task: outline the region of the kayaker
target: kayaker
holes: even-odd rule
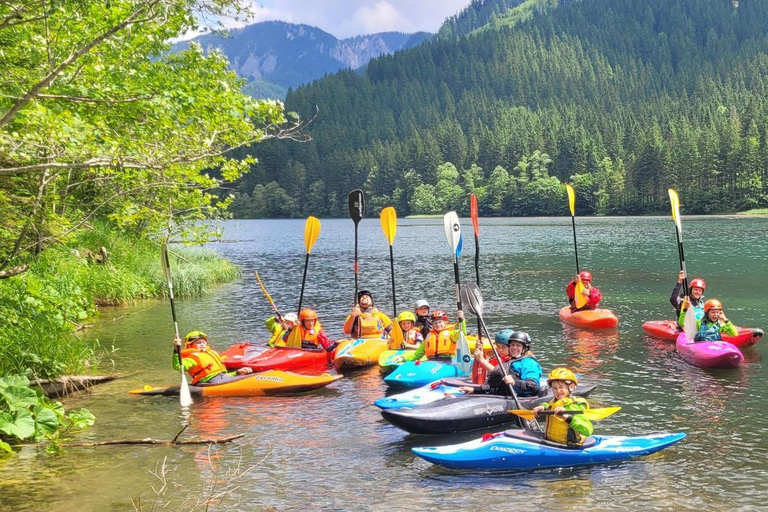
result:
[[[466,334],[466,323],[462,310],[457,311],[457,316],[459,321],[455,329],[449,323],[449,317],[446,311],[437,309],[431,315],[432,329],[422,344],[418,346],[414,355],[414,359],[417,360],[425,356],[430,360],[439,359],[450,359],[455,355],[460,329]]]
[[[680,271],[678,275],[678,281],[670,296],[670,302],[676,311],[676,317],[679,318],[686,295],[693,306],[697,321],[704,317],[704,311],[703,307],[704,303],[703,295],[706,288],[706,284],[704,280],[700,278],[695,278],[690,282],[688,291],[683,290],[683,285],[686,275],[684,271]],[[679,321],[679,325],[682,329],[683,324]]]
[[[590,407],[585,399],[577,396],[571,397],[571,393],[576,387],[578,383],[575,374],[567,368],[557,367],[549,374],[547,382],[553,393],[554,401],[544,403],[534,408],[533,411],[537,417],[545,410],[554,410],[555,414],[546,416],[545,438],[550,441],[571,446],[582,446],[586,436],[592,435],[593,427],[590,421],[583,414],[568,414],[568,411],[586,410]]]
[[[421,331],[422,338],[426,338],[432,327],[429,315],[430,309],[428,301],[421,299],[416,301],[415,306],[415,312],[416,318],[415,325]]]
[[[283,336],[283,340],[287,342],[292,333],[297,330],[301,340],[301,349],[312,349],[321,347],[329,352],[333,350],[336,344],[330,340],[325,334],[322,326],[318,320],[317,313],[311,309],[307,308],[300,311],[298,320],[289,325],[287,330]]]
[[[290,312],[283,316],[282,320],[276,316],[269,317],[264,323],[271,334],[271,338],[267,341],[269,346],[285,346],[285,342],[283,341],[282,336],[290,325],[294,324],[298,320],[298,316],[294,313]]]
[[[242,367],[235,371],[228,372],[219,354],[208,346],[208,336],[201,331],[191,331],[185,337],[183,350],[182,341],[179,337],[174,338],[174,346],[181,351],[181,363],[192,378],[192,386],[199,383],[212,384],[219,384],[233,379],[237,376],[252,373],[252,369],[248,367]],[[174,370],[179,371],[179,358],[174,351],[172,362]]]
[[[602,298],[602,295],[598,288],[591,286],[592,274],[587,271],[582,271],[580,274],[576,275],[574,279],[567,284],[566,289],[566,293],[571,307],[571,311],[588,310],[593,310],[598,308],[598,305]],[[576,286],[579,281],[584,285],[583,295],[587,298],[587,302],[582,308],[576,308],[574,300]]]
[[[717,299],[710,299],[703,304],[704,315],[701,320],[697,319],[697,324],[698,332],[693,341],[721,341],[723,333],[732,336],[738,336],[738,330],[726,317],[722,309],[722,304]],[[682,310],[678,321],[682,324],[685,317],[685,310]]]
[[[516,332],[511,329],[505,329],[495,335],[494,341],[498,352],[503,362],[509,361],[507,376],[502,375],[501,366],[493,366],[485,357],[482,345],[478,343],[474,353],[475,360],[488,371],[487,383],[483,383],[480,388],[467,387],[461,386],[460,390],[467,394],[489,394],[511,396],[509,385],[513,386],[516,395],[524,397],[536,396],[539,392],[542,373],[541,367],[531,351],[531,338],[526,332]]]
[[[405,349],[416,349],[424,340],[420,330],[414,326],[416,319],[414,314],[409,311],[399,313],[397,320],[403,335],[403,342],[400,348]]]
[[[353,308],[351,313],[346,319],[343,330],[345,334],[358,338],[374,339],[379,338],[385,339],[388,338],[393,327],[391,319],[385,314],[374,307],[371,292],[366,290],[361,290],[358,294],[358,302]]]

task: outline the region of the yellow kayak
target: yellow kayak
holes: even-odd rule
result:
[[[204,396],[222,396],[226,397],[245,396],[258,396],[278,394],[297,393],[318,389],[326,386],[342,378],[342,376],[325,373],[318,375],[306,375],[277,370],[271,370],[245,375],[233,380],[219,384],[190,386],[191,395]],[[170,396],[179,394],[179,387],[158,387],[146,386],[142,388],[130,390],[129,394],[148,395],[163,395]]]
[[[359,367],[373,365],[378,363],[380,355],[389,348],[389,341],[385,339],[380,339],[351,339],[341,341],[335,350],[334,365],[337,369]]]

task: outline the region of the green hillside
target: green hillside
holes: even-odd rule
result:
[[[580,213],[631,214],[668,210],[667,187],[680,191],[684,212],[695,213],[739,210],[768,205],[768,150],[766,143],[768,104],[768,0],[735,3],[728,0],[651,0],[641,3],[624,0],[598,0],[532,4],[497,1],[475,2],[472,7],[506,6],[489,14],[484,28],[468,17],[446,22],[437,41],[371,61],[364,73],[340,72],[288,93],[286,108],[307,117],[320,112],[309,130],[314,140],[307,144],[262,144],[259,164],[238,185],[241,194],[233,206],[238,216],[323,215],[344,214],[347,191],[363,186],[374,209],[393,204],[401,215],[437,213],[451,209],[466,211],[466,194],[476,192],[484,215],[565,214],[563,182],[572,182],[578,191]],[[448,37],[450,24],[470,34]]]

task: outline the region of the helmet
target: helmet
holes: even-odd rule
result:
[[[513,342],[517,342],[523,345],[525,351],[530,350],[531,344],[531,339],[527,332],[517,331],[510,336],[508,340],[508,344],[511,344]]]
[[[515,334],[514,330],[510,329],[506,329],[496,334],[494,339],[495,343],[499,343],[505,345],[509,345],[510,338]]]
[[[310,309],[306,308],[308,309],[303,309],[300,311],[299,318],[301,321],[308,320],[317,320],[317,314],[314,310]]]
[[[691,289],[695,287],[700,288],[703,290],[707,289],[706,288],[706,284],[704,280],[700,278],[694,278],[690,283],[690,287]]]
[[[563,367],[559,367],[552,370],[547,379],[547,383],[551,386],[551,382],[557,380],[561,381],[570,382],[574,384],[578,384],[577,378],[573,372],[567,368]]]
[[[426,307],[429,308],[429,304],[426,300],[420,299],[422,300],[417,300],[415,304],[415,309],[418,309],[422,307]]]
[[[357,300],[359,301],[362,296],[367,295],[371,298],[371,303],[373,303],[373,298],[371,292],[367,290],[360,290],[357,295]]]
[[[584,271],[579,274],[580,279],[583,281],[591,282],[592,278],[592,274],[591,273],[587,271]]]
[[[705,315],[707,314],[710,309],[718,309],[722,310],[722,305],[719,300],[714,299],[710,299],[705,302],[704,307],[704,311]]]
[[[397,318],[398,323],[404,321],[408,321],[415,322],[415,316],[412,312],[408,311],[407,311],[400,313]]]
[[[185,337],[185,343],[190,344],[197,340],[202,338],[207,341],[208,337],[204,332],[200,331],[190,331]]]
[[[433,312],[432,311],[431,318],[433,320],[440,320],[449,321],[449,318],[448,313],[442,310],[438,309]]]
[[[289,322],[296,322],[298,319],[298,315],[297,317],[296,313],[290,312],[291,313],[286,313],[283,317],[284,321]]]

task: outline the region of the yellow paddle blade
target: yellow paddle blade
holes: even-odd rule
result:
[[[286,340],[286,346],[290,348],[301,348],[302,344],[301,333],[301,328],[296,326],[289,334]]]
[[[390,341],[389,348],[392,350],[399,350],[403,348],[404,340],[404,334],[401,327],[397,321],[395,321],[393,328],[390,334]]]
[[[389,245],[393,245],[397,228],[397,217],[395,209],[392,207],[387,207],[382,210],[380,217],[381,225],[384,233],[388,240]]]
[[[576,215],[575,214],[575,192],[573,188],[570,184],[566,184],[567,196],[568,194],[569,208],[572,216]]]
[[[578,281],[575,287],[574,300],[576,308],[579,309],[585,306],[588,302],[588,298],[583,295],[585,288],[582,282]]]
[[[259,275],[257,271],[254,271],[254,274],[265,296],[270,303],[270,304],[274,304],[273,300],[267,291],[264,285],[261,280]]]
[[[321,226],[320,221],[316,218],[311,216],[307,218],[305,226],[305,230],[304,237],[307,254],[311,253],[312,248],[319,236]]]
[[[680,202],[678,194],[675,190],[670,188],[668,192],[670,200],[673,220],[677,227],[680,232],[682,231],[681,227],[680,214]]]
[[[619,411],[622,407],[610,407],[606,408],[587,409],[583,411],[567,411],[571,414],[582,414],[591,421],[603,419]],[[532,420],[536,418],[532,410],[522,409],[518,409],[516,410],[509,410],[508,412],[527,420]],[[553,411],[546,411],[545,414],[553,414]]]

